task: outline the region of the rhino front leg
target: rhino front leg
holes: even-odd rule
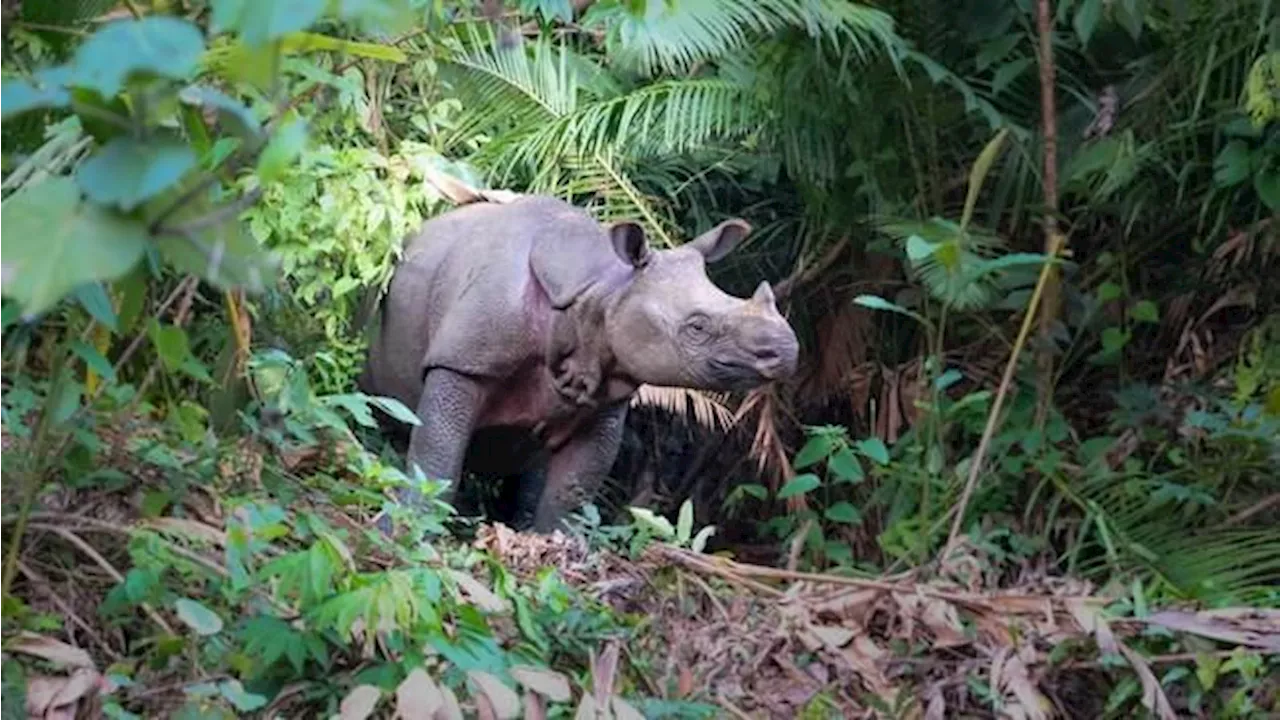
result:
[[[561,523],[568,512],[593,499],[615,460],[621,443],[628,404],[624,402],[603,410],[592,423],[583,428],[552,456],[548,465],[545,484],[533,515],[533,531],[540,533],[550,533]]]
[[[475,378],[442,368],[428,370],[416,411],[421,424],[412,429],[407,457],[407,466],[411,474],[415,463],[428,479],[447,479],[451,483],[441,499],[451,503],[456,495],[467,448],[474,426],[486,397],[486,392],[481,382]],[[401,502],[421,507],[423,499],[415,488],[401,493]]]

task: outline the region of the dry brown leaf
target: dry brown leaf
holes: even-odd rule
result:
[[[1163,626],[1167,628],[1235,644],[1280,653],[1280,618],[1267,618],[1263,616],[1251,623],[1242,617],[1238,622],[1225,612],[1216,613],[1217,617],[1206,612],[1192,613],[1174,610],[1167,610],[1154,613],[1147,618],[1147,622]],[[1254,611],[1248,614],[1263,615]]]
[[[363,720],[371,715],[381,697],[380,689],[372,685],[364,684],[353,688],[341,701],[339,709],[339,716],[341,720]]]
[[[1143,657],[1123,643],[1118,643],[1118,650],[1129,662],[1138,676],[1143,690],[1143,694],[1141,700],[1144,706],[1162,720],[1176,720],[1176,716],[1159,682],[1153,673],[1149,665]]]
[[[396,717],[408,720],[430,720],[444,706],[444,698],[438,687],[423,668],[415,668],[398,687],[396,693]]]
[[[443,697],[443,704],[434,715],[433,720],[463,720],[463,716],[459,702],[455,694],[449,687],[441,685],[439,689]]]
[[[521,705],[519,696],[515,691],[487,672],[476,670],[469,670],[466,675],[477,687],[478,691],[477,700],[481,694],[488,700],[496,717],[502,720],[510,720],[519,716]]]
[[[63,666],[95,669],[95,664],[90,655],[84,650],[53,638],[28,632],[23,632],[6,644],[6,650],[35,656]]]
[[[934,636],[933,646],[942,648],[959,646],[968,644],[969,640],[965,636],[956,609],[951,603],[935,598],[924,598],[920,619],[927,626]]]
[[[489,699],[483,693],[479,693],[474,696],[474,700],[476,707],[476,715],[478,720],[497,720],[497,713]]]
[[[1101,614],[1101,609],[1081,599],[1073,598],[1066,601],[1066,606],[1081,628],[1094,634],[1097,645],[1103,653],[1114,653],[1118,652],[1117,642],[1108,624]]]
[[[547,717],[544,698],[537,693],[531,691],[525,693],[524,700],[524,720],[546,720]]]
[[[490,612],[503,612],[507,609],[504,601],[483,584],[467,573],[450,568],[449,573],[475,606],[482,610]]]
[[[161,531],[166,531],[211,543],[225,548],[227,541],[226,534],[221,530],[208,524],[187,518],[161,517],[150,520],[147,524],[151,527]]]
[[[892,686],[877,663],[887,653],[870,638],[864,635],[859,635],[840,653],[874,694],[891,702],[894,693]]]
[[[835,626],[819,626],[811,625],[809,629],[822,643],[834,651],[838,651],[848,643],[856,635],[855,631],[847,628]]]
[[[1029,676],[1027,669],[1021,658],[1016,655],[1009,655],[1003,666],[999,686],[1001,690],[1013,695],[1022,716],[1035,720],[1047,720],[1045,709],[1049,704],[1037,689]],[[1010,710],[1015,703],[1006,703],[1006,709]]]
[[[695,683],[692,671],[688,665],[681,665],[678,671],[677,684],[677,697],[682,699],[690,696],[694,689]]]
[[[27,678],[26,709],[29,718],[39,718],[43,720],[50,720],[76,717],[79,702],[82,698],[92,695],[100,686],[101,676],[95,669],[82,667],[75,670],[70,677],[38,675]]]
[[[644,715],[627,702],[622,697],[614,695],[611,699],[610,705],[613,717],[617,720],[646,720]]]
[[[598,706],[592,694],[588,693],[584,693],[574,716],[574,720],[597,720],[600,714]]]
[[[568,679],[562,674],[549,669],[525,665],[512,666],[509,672],[516,681],[527,688],[546,697],[553,702],[565,702],[571,699],[571,690]]]
[[[941,685],[935,683],[930,685],[926,690],[924,694],[926,701],[925,720],[943,720],[946,716],[946,705]]]
[[[607,642],[601,654],[592,660],[592,688],[597,706],[603,709],[607,707],[608,698],[612,693],[619,657],[619,643],[615,640]]]
[[[661,408],[674,415],[683,416],[689,412],[697,423],[711,430],[731,428],[735,421],[734,413],[724,404],[722,399],[718,394],[694,389],[641,384],[631,399],[632,406],[652,406]]]

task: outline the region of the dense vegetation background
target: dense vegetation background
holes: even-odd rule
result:
[[[1268,0],[628,0],[244,2],[235,0],[5,1],[3,32],[4,717],[62,717],[69,707],[118,717],[256,714],[433,717],[460,706],[483,717],[585,717],[596,705],[619,717],[830,716],[867,709],[888,716],[1001,715],[1262,717],[1279,711],[1280,593],[1280,242],[1280,19]],[[510,538],[485,528],[473,547],[445,534],[449,510],[407,518],[431,542],[390,541],[371,529],[376,513],[397,511],[388,488],[412,480],[373,429],[372,409],[408,416],[402,405],[353,392],[368,322],[407,233],[452,205],[426,178],[440,172],[483,187],[558,194],[609,218],[639,219],[655,242],[673,246],[731,215],[753,223],[752,240],[713,276],[738,296],[768,278],[803,342],[801,377],[737,397],[645,387],[608,493],[580,519],[581,541]],[[738,650],[690,649],[685,669],[671,667],[681,623],[701,616]],[[832,621],[832,596],[804,595],[825,582],[858,586],[858,609]],[[759,627],[793,627],[801,595],[813,633],[781,641]],[[736,686],[688,670],[711,662],[747,668]],[[619,602],[608,574],[644,578],[642,593]],[[715,551],[785,569],[711,561]],[[812,669],[838,655],[841,670]]]

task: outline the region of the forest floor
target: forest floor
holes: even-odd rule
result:
[[[1134,599],[1124,587],[1109,595],[1085,582],[1025,566],[1010,583],[1008,573],[962,540],[944,564],[875,578],[796,571],[794,559],[777,568],[737,562],[729,551],[693,552],[688,542],[596,543],[583,536],[519,534],[502,525],[480,524],[471,542],[441,535],[413,555],[377,541],[368,507],[335,500],[342,476],[326,489],[315,449],[273,454],[246,440],[219,456],[209,485],[191,485],[180,498],[169,494],[166,467],[195,459],[146,453],[146,436],[162,442],[163,435],[123,428],[101,456],[97,475],[133,480],[89,489],[50,484],[27,519],[7,621],[25,626],[5,643],[5,718],[24,702],[26,717],[309,717],[336,712],[339,717],[451,717],[449,706],[468,717],[568,717],[589,717],[591,706],[610,708],[607,717],[994,717],[1101,717],[1107,715],[1109,677],[1122,672],[1153,716],[1172,719],[1188,699],[1166,695],[1171,669],[1241,662],[1246,653],[1280,653],[1280,611],[1246,608],[1142,607],[1124,617],[1107,610]],[[445,634],[462,639],[470,623],[487,629],[495,647],[514,653],[531,637],[562,634],[585,638],[576,654],[563,636],[544,643],[545,675],[516,675],[524,695],[483,686],[461,696],[440,692],[414,710],[408,679],[368,680],[380,658],[406,662],[407,646],[396,646],[394,625],[437,614],[413,607],[422,594],[397,602],[359,595],[398,572],[427,570],[450,579],[458,603],[437,603]],[[298,658],[288,682],[250,681],[268,641],[254,636],[255,616],[264,615],[318,631],[335,600],[355,596],[365,602],[321,637],[330,646],[318,668]],[[1265,708],[1280,696],[1276,677],[1252,685],[1251,701]],[[307,491],[271,480],[272,467],[305,475]],[[271,571],[292,556],[311,569],[295,577]],[[559,603],[547,599],[548,569],[568,588]],[[609,616],[604,631],[584,632],[573,623]],[[425,662],[446,688],[444,664]],[[320,596],[310,600],[296,587],[313,584]],[[315,547],[335,548],[333,568]],[[5,517],[6,542],[17,518]],[[274,656],[296,660],[284,645]]]

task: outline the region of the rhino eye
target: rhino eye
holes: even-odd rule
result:
[[[706,342],[711,337],[712,329],[712,324],[710,320],[707,316],[700,314],[694,314],[685,321],[683,329],[683,333],[691,342],[698,343]]]

